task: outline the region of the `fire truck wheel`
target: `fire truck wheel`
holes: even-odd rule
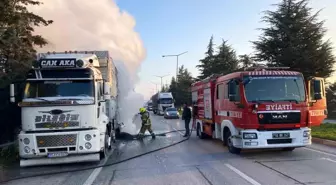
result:
[[[201,127],[199,123],[197,125],[197,135],[200,139],[204,139],[205,138],[205,134],[202,132],[201,131]]]
[[[224,141],[227,145],[229,152],[235,154],[240,154],[241,150],[240,148],[237,148],[233,146],[233,143],[231,139],[231,133],[228,129],[225,133],[224,137],[225,139],[225,141]]]
[[[104,159],[106,157],[108,149],[108,141],[109,137],[107,133],[105,135],[105,140],[104,141],[105,143],[103,151],[100,151],[100,159]]]

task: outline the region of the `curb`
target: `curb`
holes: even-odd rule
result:
[[[322,139],[314,137],[313,136],[312,141],[313,143],[325,145],[331,147],[336,147],[336,141],[329,140],[325,139]]]

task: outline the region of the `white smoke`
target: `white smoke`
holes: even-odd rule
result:
[[[121,101],[119,106],[123,110],[121,114],[121,121],[127,126],[124,128],[130,131],[131,126],[128,128],[130,117],[136,113],[141,105],[135,102],[143,102],[143,97],[133,91],[135,85],[138,80],[137,71],[145,57],[145,49],[138,33],[134,31],[135,23],[134,18],[125,11],[121,11],[113,0],[41,0],[43,5],[30,8],[33,12],[48,20],[52,20],[55,22],[47,27],[42,27],[36,28],[35,33],[40,34],[48,40],[50,44],[38,51],[43,52],[47,51],[94,50],[108,50],[114,61],[123,61],[123,63],[119,63],[117,67],[119,71],[119,84],[121,88],[119,96]]]
[[[128,75],[129,73],[126,67],[123,62],[116,62],[117,70],[118,68],[119,99],[119,121],[125,124],[125,127],[122,128],[122,132],[126,132],[133,135],[137,134],[136,131],[136,127],[134,123],[133,125],[133,118],[135,114],[139,112],[139,108],[143,106],[144,100],[144,96],[135,92],[134,91],[134,86],[132,82],[132,79]]]

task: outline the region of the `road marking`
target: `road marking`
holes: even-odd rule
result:
[[[229,164],[226,163],[225,165],[230,169],[246,180],[253,185],[262,185],[256,181],[242,172],[238,170],[238,169],[234,167]]]
[[[312,151],[323,154],[328,155],[334,157],[336,157],[336,155],[334,154],[329,153],[317,150],[309,148],[303,148],[303,149]]]
[[[98,167],[100,168],[95,168],[92,172],[88,178],[84,183],[83,185],[92,185],[94,181],[97,177],[101,171],[103,167]],[[105,158],[104,162],[100,165],[103,166],[104,166],[108,160],[109,158],[112,154],[114,150],[113,145],[111,150]]]
[[[320,159],[325,160],[336,163],[336,161],[329,158],[322,158]]]
[[[180,131],[173,127],[172,128],[181,135],[184,136],[184,134]]]
[[[88,178],[84,183],[83,185],[92,185],[94,181],[101,171],[102,169],[102,167],[98,167],[100,168],[97,168],[92,172]]]

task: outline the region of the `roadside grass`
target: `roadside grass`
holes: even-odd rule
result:
[[[312,137],[314,137],[318,138],[331,140],[336,141],[336,124],[326,123],[325,123],[318,126],[310,128],[312,129]]]
[[[12,163],[18,160],[19,158],[18,144],[15,144],[1,148],[0,149],[0,169],[7,167]]]

